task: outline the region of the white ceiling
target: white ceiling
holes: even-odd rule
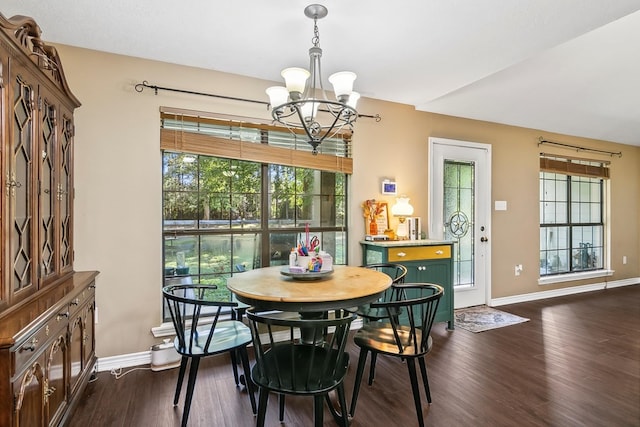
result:
[[[358,73],[355,88],[364,96],[413,105],[422,110],[640,146],[640,0],[408,0],[392,2],[387,0],[324,0],[330,14],[318,22],[324,77],[343,69]],[[201,0],[2,0],[0,11],[6,18],[18,14],[33,17],[41,28],[45,41],[245,75],[280,82],[279,70],[288,66],[307,67],[313,24],[302,12],[311,0],[243,0],[223,1]]]

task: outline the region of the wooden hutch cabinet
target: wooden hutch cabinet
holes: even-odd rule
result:
[[[31,18],[19,16],[7,19],[0,12],[0,187],[3,193],[0,202],[0,426],[57,426],[65,423],[91,374],[95,363],[94,312],[96,271],[78,272],[73,271],[73,163],[74,111],[80,104],[68,87],[59,57],[55,49],[41,40],[39,27]]]
[[[445,292],[439,303],[435,321],[440,322],[446,321],[450,330],[454,330],[454,303],[453,280],[453,242],[447,241],[421,240],[404,240],[400,241],[362,241],[363,255],[363,265],[386,262],[403,264],[408,270],[405,283],[433,283],[443,286]]]

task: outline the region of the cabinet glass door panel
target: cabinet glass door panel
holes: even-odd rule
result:
[[[45,99],[43,103],[41,122],[40,151],[40,186],[39,190],[40,208],[40,276],[44,279],[55,273],[55,254],[56,250],[55,237],[55,200],[56,196],[55,185],[56,162],[55,149],[55,108]]]
[[[13,103],[14,109],[12,157],[7,179],[7,186],[11,205],[10,209],[13,222],[11,229],[10,253],[13,270],[13,286],[12,290],[14,294],[33,285],[33,277],[32,270],[33,266],[32,235],[33,221],[31,184],[32,180],[32,171],[31,167],[33,146],[33,118],[32,111],[34,91],[19,75],[16,79]]]
[[[72,242],[72,212],[73,194],[72,173],[73,160],[72,156],[73,148],[73,137],[74,129],[73,122],[70,115],[63,114],[61,130],[59,141],[60,147],[59,151],[60,155],[58,191],[57,191],[59,203],[59,212],[58,216],[60,233],[59,250],[60,267],[62,272],[72,268],[73,259]]]

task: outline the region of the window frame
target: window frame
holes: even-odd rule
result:
[[[270,228],[270,215],[271,195],[269,191],[269,179],[268,172],[271,164],[312,170],[321,173],[343,174],[344,217],[340,224],[334,221],[334,225],[318,224],[310,227],[310,232],[320,236],[324,233],[337,233],[342,235],[344,256],[344,263],[348,263],[348,181],[352,168],[352,161],[350,157],[350,135],[338,136],[345,139],[344,150],[340,143],[335,143],[334,154],[310,154],[310,146],[300,144],[299,137],[294,134],[283,133],[283,129],[272,126],[257,125],[248,120],[248,128],[256,129],[260,136],[256,142],[246,142],[198,133],[198,124],[199,116],[188,116],[189,130],[175,129],[177,115],[162,113],[161,118],[169,117],[172,121],[170,129],[161,128],[162,167],[165,168],[165,154],[174,153],[195,157],[195,161],[200,165],[200,156],[209,156],[231,161],[246,161],[259,164],[261,174],[260,195],[261,209],[259,227],[250,229],[238,229],[233,227],[231,218],[228,227],[203,229],[198,227],[199,219],[195,220],[194,228],[182,230],[165,230],[165,171],[162,171],[163,214],[162,249],[163,284],[180,276],[165,276],[166,256],[165,242],[168,236],[193,236],[199,244],[203,236],[231,235],[230,242],[231,250],[230,271],[224,271],[220,274],[210,273],[205,274],[213,279],[224,280],[243,271],[244,269],[235,270],[233,262],[233,237],[254,233],[259,238],[260,256],[258,265],[254,254],[254,263],[250,268],[264,267],[271,264],[270,243],[273,235],[298,234],[305,229],[300,223],[291,227]],[[225,123],[233,128],[241,129],[245,124],[238,122],[236,117],[232,122],[225,118],[221,120],[215,119],[206,119],[208,123],[220,124]],[[270,132],[278,132],[277,147],[269,147]],[[198,278],[202,275],[199,265],[197,273],[189,272],[188,277]],[[163,304],[163,322],[169,321]],[[198,246],[198,260],[202,256],[200,246]],[[175,141],[180,132],[181,143]],[[196,198],[200,201],[200,189]],[[229,197],[234,197],[229,189]],[[311,169],[309,165],[318,166]],[[336,265],[341,263],[336,259]],[[285,255],[288,260],[288,251]]]
[[[545,154],[541,152],[539,179],[539,189],[540,217],[539,222],[540,238],[539,259],[540,257],[539,284],[546,284],[591,277],[596,277],[612,274],[608,268],[608,261],[609,243],[607,239],[609,225],[607,221],[609,162]],[[567,256],[568,268],[564,271],[542,271],[549,268],[542,261],[549,262],[548,254],[554,251],[543,247],[542,242],[543,231],[550,228],[566,229]],[[590,180],[590,185],[599,184],[599,199],[595,203],[598,209],[597,220],[587,221],[573,215],[573,210],[582,208],[586,205],[594,204],[593,200],[574,202],[572,185],[586,178]],[[591,239],[591,255],[587,255],[587,263],[594,261],[588,257],[598,254],[594,249],[598,248],[600,260],[596,260],[598,264],[591,268],[582,266],[575,267],[573,258],[577,256],[581,257],[588,253],[588,246],[578,248],[574,247],[574,234],[579,227],[592,227],[598,231],[600,235]],[[555,214],[551,220],[545,220],[544,215],[545,208],[544,204],[550,202],[545,193],[549,179],[564,183],[564,196],[561,200],[555,199],[551,202],[565,205],[564,212],[565,220],[560,222]],[[601,242],[600,246],[594,247],[593,241]]]

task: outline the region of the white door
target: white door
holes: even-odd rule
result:
[[[454,240],[454,307],[459,308],[477,305],[488,304],[490,300],[490,264],[491,244],[490,237],[491,223],[491,145],[431,137],[429,141],[429,239]]]

